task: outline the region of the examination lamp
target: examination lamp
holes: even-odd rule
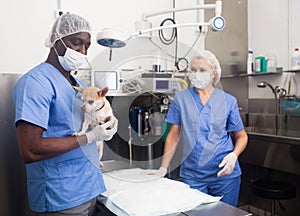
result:
[[[109,61],[111,61],[112,53],[112,48],[121,48],[125,46],[126,45],[125,41],[126,41],[128,37],[122,32],[114,29],[105,28],[107,29],[104,29],[100,32],[97,34],[97,38],[96,39],[98,44],[102,45],[103,46],[108,47],[110,48]]]
[[[111,57],[112,48],[121,48],[125,46],[127,41],[132,38],[140,36],[144,36],[147,33],[161,30],[166,29],[182,27],[195,26],[210,26],[212,30],[216,31],[220,31],[224,29],[225,25],[225,19],[221,16],[222,6],[222,0],[216,0],[215,4],[209,4],[197,5],[192,7],[184,8],[174,8],[150,14],[144,14],[142,18],[144,23],[150,17],[167,13],[192,10],[207,9],[215,9],[215,16],[208,22],[196,22],[192,23],[174,24],[165,26],[161,26],[153,28],[139,30],[130,35],[126,35],[118,30],[106,28],[97,34],[96,39],[99,44],[106,47],[110,47],[110,61]]]

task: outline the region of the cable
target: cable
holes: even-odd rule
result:
[[[178,58],[178,34],[177,29],[176,27],[176,30],[175,41],[176,39],[175,44],[175,62],[174,66],[176,67],[177,62]],[[173,0],[173,8],[177,7],[175,5],[175,0]],[[173,19],[175,23],[175,12],[173,12]]]
[[[171,37],[170,38],[166,38],[163,32],[163,30],[159,30],[159,36],[160,40],[164,45],[168,45],[172,44],[177,37],[177,28],[173,28],[172,31]],[[167,21],[171,21],[173,23],[171,24],[176,24],[174,20],[175,19],[169,18],[164,19],[161,23],[160,26],[163,26]]]
[[[203,33],[204,33],[204,39],[206,36],[206,32],[202,32],[200,30],[200,34],[199,32],[198,36],[193,43],[188,51],[184,54],[182,58],[186,58],[186,57],[191,51],[194,47],[200,38],[202,34]],[[149,41],[150,40],[152,44],[159,48],[160,48],[160,46],[156,44],[153,40],[152,41],[150,37]],[[170,54],[166,54],[169,56],[173,58],[174,58],[176,57]]]
[[[166,54],[169,56],[175,59],[175,63],[174,64],[175,68],[180,71],[179,64],[180,61],[183,61],[188,63],[188,61],[186,58],[186,57],[192,50],[200,38],[202,32],[203,33],[204,33],[204,39],[206,36],[206,31],[204,32],[202,30],[202,26],[199,26],[199,34],[198,36],[190,48],[183,57],[178,58],[178,33],[177,28],[173,28],[172,31],[171,37],[167,39],[163,33],[163,30],[159,30],[159,38],[161,42],[165,45],[169,45],[172,44],[176,39],[175,48],[175,55],[173,56],[168,53]],[[164,22],[170,21],[174,24],[176,24],[175,19],[175,12],[173,12],[173,18],[167,18],[162,21],[160,25],[161,26],[162,26],[166,23]],[[158,45],[150,38],[151,43],[152,43],[159,48],[161,47]],[[173,8],[175,8],[175,0],[173,0]],[[182,69],[184,70],[188,69],[186,68]]]
[[[177,82],[178,80],[178,85],[180,86],[181,90],[184,90],[188,88],[188,83],[184,80],[180,78],[176,78]]]
[[[199,32],[198,36],[190,48],[183,57],[183,58],[187,58],[186,57],[192,50],[200,38],[202,32],[203,33],[204,33],[204,40],[206,36],[206,32],[203,32],[201,31],[202,27],[203,26],[199,26],[199,28],[200,32]]]

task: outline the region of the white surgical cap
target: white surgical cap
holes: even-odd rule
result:
[[[213,83],[213,86],[215,86],[219,83],[221,76],[221,69],[220,64],[216,56],[211,52],[207,50],[205,50],[200,53],[200,54],[193,58],[194,59],[199,59],[197,58],[205,59],[210,66],[212,67],[214,75],[215,75]]]
[[[56,20],[46,41],[45,45],[50,48],[54,45],[57,40],[62,38],[66,36],[81,32],[87,32],[91,34],[91,28],[89,24],[85,19],[78,15],[69,12],[62,15]]]

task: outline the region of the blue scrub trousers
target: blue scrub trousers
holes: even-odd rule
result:
[[[238,202],[240,186],[241,179],[239,175],[238,177],[227,179],[221,180],[221,179],[217,181],[211,182],[200,181],[188,179],[183,179],[183,180],[186,184],[190,185],[191,188],[197,189],[204,193],[214,196],[223,196],[221,200],[222,201],[233,206],[237,206]]]

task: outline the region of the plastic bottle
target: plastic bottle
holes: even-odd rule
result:
[[[267,59],[263,56],[258,56],[256,57],[255,58],[255,72],[259,72],[257,73],[263,72],[267,72]]]
[[[137,121],[138,129],[138,137],[141,137],[142,135],[142,110],[140,107],[138,111],[137,119],[138,123]]]
[[[267,72],[276,72],[277,68],[276,70],[276,61],[275,57],[271,57],[273,56],[267,58]]]
[[[292,54],[292,60],[291,69],[294,70],[300,70],[300,55],[299,48],[295,48],[293,53]]]
[[[145,112],[144,121],[144,135],[148,135],[150,131],[149,117],[149,113],[147,112]]]
[[[251,50],[248,51],[247,66],[247,74],[252,74],[254,68],[253,65],[254,67],[253,58],[253,51]]]
[[[265,58],[261,56],[256,56],[255,59],[255,72],[257,73],[262,72],[262,66],[261,68],[262,58]]]

